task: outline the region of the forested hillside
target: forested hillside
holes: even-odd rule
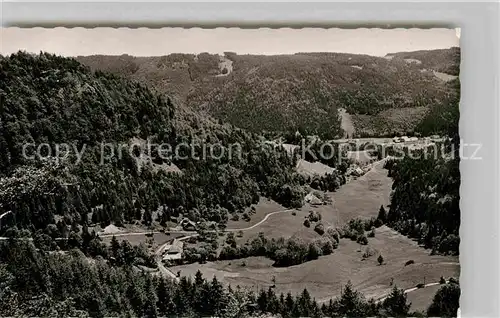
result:
[[[425,50],[409,52],[388,53],[387,56],[391,56],[395,59],[413,59],[422,68],[457,76],[459,75],[460,67],[460,48],[455,47],[448,49]]]
[[[0,242],[0,315],[18,317],[30,316],[47,317],[189,317],[214,316],[227,318],[234,317],[259,317],[263,315],[279,315],[285,317],[401,317],[421,315],[423,314],[409,312],[410,304],[404,291],[394,286],[388,297],[378,303],[373,299],[366,300],[362,294],[353,289],[349,281],[344,287],[341,296],[320,305],[305,288],[299,295],[286,294],[277,294],[273,288],[263,289],[256,292],[235,286],[226,288],[215,278],[207,280],[198,272],[194,279],[183,277],[177,282],[145,273],[138,272],[129,266],[116,266],[100,259],[93,260],[87,258],[75,249],[68,254],[48,253],[35,249],[29,242]],[[429,309],[429,316],[453,316],[459,306],[460,288],[454,283],[449,283],[442,286]]]
[[[196,55],[188,54],[174,54],[158,57],[106,56],[77,57],[79,61],[93,69],[104,70],[143,82],[160,91],[168,94],[186,108],[205,111],[218,119],[255,132],[269,131],[282,133],[299,131],[305,135],[316,134],[326,139],[342,136],[337,109],[343,108],[353,115],[353,121],[359,136],[401,133],[411,132],[430,109],[442,103],[446,95],[453,93],[453,88],[434,74],[433,70],[457,75],[460,61],[460,52],[458,47],[446,50],[400,53],[395,56],[379,57],[364,55],[333,53],[303,53],[275,56],[241,55],[227,52],[222,56],[205,53]],[[409,63],[408,58],[415,55],[414,59],[425,57],[425,62]],[[434,63],[434,56],[442,57]]]
[[[286,206],[300,205],[303,192],[300,187],[307,182],[293,171],[294,161],[282,148],[262,147],[262,137],[228,125],[220,125],[210,120],[198,121],[199,117],[188,118],[188,110],[176,113],[171,101],[139,84],[102,72],[94,73],[74,60],[47,54],[33,56],[23,52],[0,59],[1,120],[0,125],[0,141],[2,145],[0,201],[4,212],[11,210],[15,225],[26,228],[43,229],[50,224],[59,223],[78,229],[78,225],[94,223],[102,224],[140,222],[150,226],[154,211],[160,211],[157,222],[165,222],[181,213],[189,215],[194,221],[203,218],[224,224],[231,213],[239,213],[261,196],[270,197]],[[174,147],[182,143],[188,144],[182,149],[184,155],[192,153],[196,155],[163,158],[153,155],[151,162],[144,160],[145,150],[124,151],[122,155],[103,161],[101,143],[127,144],[136,139],[159,144],[166,143]],[[48,143],[52,149],[42,148],[45,152],[50,151],[54,154],[56,144],[67,143],[84,153],[78,165],[74,150],[68,157],[59,159],[26,159],[23,155],[23,147],[27,142],[35,145],[27,150],[27,156],[32,156],[40,143]],[[219,145],[227,149],[233,142],[241,145],[241,154],[227,152],[221,157],[198,160],[203,151],[202,142]]]
[[[182,214],[193,221],[215,221],[214,230],[205,231],[208,222],[201,222],[196,235],[202,240],[205,234],[217,241],[229,217],[236,219],[261,198],[266,197],[287,208],[300,207],[311,188],[333,192],[346,181],[347,161],[339,161],[339,144],[330,150],[333,156],[317,160],[336,169],[322,176],[306,177],[296,172],[297,157],[263,137],[287,131],[286,137],[319,134],[305,159],[309,161],[325,147],[325,139],[341,134],[337,108],[341,106],[354,113],[375,116],[386,110],[422,107],[431,101],[442,106],[431,110],[417,129],[423,134],[440,134],[452,137],[441,158],[388,160],[386,165],[394,182],[390,211],[380,215],[377,224],[383,222],[440,253],[458,254],[460,158],[450,156],[458,151],[458,82],[444,83],[405,62],[392,62],[388,59],[344,54],[298,54],[279,58],[227,55],[221,70],[219,57],[207,54],[193,55],[178,54],[160,58],[88,57],[95,69],[108,68],[95,71],[76,60],[43,53],[36,55],[20,52],[0,59],[0,312],[0,316],[83,317],[198,317],[202,316],[245,317],[272,315],[287,317],[398,317],[423,315],[411,312],[405,292],[391,284],[392,292],[379,300],[367,299],[353,288],[350,282],[343,286],[340,296],[321,304],[305,289],[297,295],[279,293],[266,282],[258,290],[224,286],[215,278],[203,277],[199,271],[193,279],[163,273],[158,246],[133,245],[126,239],[120,242],[115,236],[107,245],[96,231],[110,224],[140,229],[141,236],[152,237],[154,229],[175,225]],[[305,244],[299,238],[265,239],[263,234],[251,241],[252,250],[242,244],[224,248],[218,256],[230,259],[253,255],[264,255],[273,259],[276,267],[294,265],[318,259],[319,255],[336,254],[340,238],[337,232],[318,224],[313,231],[329,236]],[[460,294],[457,283],[442,278],[440,289],[427,313],[434,316],[450,316],[456,311]],[[148,149],[148,144],[181,147],[181,154],[163,156],[158,146]],[[215,145],[225,151],[216,156],[206,156],[204,145]],[[375,233],[370,224],[352,235],[366,239],[365,230]],[[311,217],[321,218],[311,210],[309,218],[298,223],[302,229]],[[54,156],[63,144],[66,156]],[[399,74],[397,78],[385,72],[384,66]],[[184,250],[184,259],[195,248],[187,246]],[[237,152],[228,152],[236,144]]]
[[[459,233],[460,223],[460,170],[459,166],[460,162],[459,115],[459,96],[449,99],[447,103],[437,109],[418,127],[430,133],[435,133],[447,136],[451,139],[441,146],[428,148],[426,154],[422,149],[412,151],[413,156],[405,156],[402,160],[389,159],[386,164],[390,176],[394,179],[390,210],[387,216],[388,225],[404,234],[416,239],[420,243],[436,252],[446,254],[458,254],[460,239]]]

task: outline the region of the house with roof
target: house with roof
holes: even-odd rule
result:
[[[165,247],[165,251],[163,255],[163,260],[166,261],[177,261],[182,260],[182,256],[184,244],[183,242],[177,239],[174,239],[171,244]]]
[[[187,218],[183,218],[180,223],[179,223],[183,230],[188,231],[196,231],[196,223]]]

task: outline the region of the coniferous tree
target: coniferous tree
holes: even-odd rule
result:
[[[383,223],[387,222],[386,221],[387,216],[386,213],[385,209],[383,205],[381,205],[377,218],[377,220],[379,220]]]
[[[340,296],[338,308],[338,313],[343,316],[352,317],[361,317],[365,316],[365,310],[364,299],[362,295],[358,292],[353,289],[351,281],[347,281],[349,282],[343,287],[341,296]]]
[[[411,304],[407,302],[407,296],[402,289],[398,289],[395,285],[387,298],[383,301],[382,306],[384,309],[386,314],[390,317],[406,317],[410,308]]]
[[[427,316],[438,317],[456,317],[459,306],[460,293],[460,288],[458,284],[452,283],[448,283],[440,288],[435,295],[432,302],[427,311]]]

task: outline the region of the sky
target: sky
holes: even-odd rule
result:
[[[127,28],[40,28],[0,28],[0,54],[7,55],[20,50],[36,53],[43,51],[65,56],[91,55],[95,54],[116,55],[127,54],[137,56],[158,56],[173,53],[221,53],[228,51],[244,54],[291,54],[299,52],[335,52],[364,54],[380,56],[395,52],[447,48],[459,45],[460,30],[440,28],[432,29],[366,29],[311,28],[295,29],[286,28],[276,29],[263,28],[257,29],[222,28],[211,29],[193,28],[189,29],[175,28],[150,29],[146,28],[131,29]]]

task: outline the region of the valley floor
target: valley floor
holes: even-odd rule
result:
[[[327,194],[332,200],[332,204],[315,206],[306,205],[295,211],[296,216],[291,213],[282,213],[271,215],[265,222],[254,228],[244,231],[243,237],[239,239],[240,243],[258,236],[259,232],[263,232],[266,237],[273,238],[298,236],[306,240],[320,237],[313,228],[306,228],[303,224],[304,218],[312,211],[321,213],[324,226],[340,227],[354,217],[368,218],[377,216],[380,206],[389,204],[392,181],[387,175],[387,170],[383,168],[384,161],[374,162],[372,169],[364,175],[347,183],[335,192],[331,192]],[[270,212],[284,210],[281,206],[271,201],[261,200],[256,209],[256,213],[250,222],[239,221],[237,224],[229,222],[228,229],[235,227],[242,228],[244,223],[251,225],[257,223]]]
[[[182,276],[193,276],[199,269],[207,279],[215,276],[226,284],[257,290],[271,286],[273,277],[276,279],[276,288],[278,292],[297,294],[305,288],[321,303],[339,295],[342,287],[350,279],[355,289],[363,293],[366,297],[379,299],[390,293],[391,281],[400,288],[409,289],[421,283],[430,283],[439,282],[440,277],[458,277],[460,272],[458,257],[430,255],[430,251],[420,247],[417,243],[387,227],[377,228],[375,238],[369,238],[368,246],[363,246],[347,239],[342,239],[333,254],[298,265],[284,268],[273,267],[273,261],[263,257],[251,257],[237,260],[210,262],[203,264],[193,264],[170,267],[173,273],[180,271]],[[306,241],[320,237],[313,229],[314,225],[307,229],[302,223],[311,210],[322,213],[322,222],[326,225],[339,226],[355,217],[371,217],[376,216],[381,205],[389,205],[392,182],[383,166],[383,160],[375,163],[370,171],[363,176],[344,185],[336,192],[328,194],[333,200],[333,204],[313,207],[307,205],[297,211],[293,216],[291,211],[269,215],[265,222],[260,222],[270,213],[284,209],[277,204],[267,200],[261,200],[250,222],[241,221],[228,223],[228,229],[250,227],[243,231],[243,237],[237,239],[239,245],[257,236],[260,231],[267,237],[299,237]],[[424,289],[411,292],[409,298],[415,302],[412,308],[423,310],[429,305],[436,290],[435,285]],[[368,247],[374,255],[363,261],[362,255]],[[377,262],[378,255],[383,255],[385,262],[381,267]],[[415,264],[404,266],[408,260],[413,260]]]
[[[225,261],[209,262],[205,264],[193,264],[171,267],[172,272],[181,271],[181,276],[193,276],[199,269],[207,279],[215,276],[228,285],[258,289],[270,287],[274,276],[276,280],[276,289],[280,292],[296,294],[307,288],[311,295],[321,302],[327,301],[331,298],[339,295],[342,287],[350,279],[355,289],[363,293],[367,297],[376,299],[385,296],[391,289],[390,283],[392,278],[394,284],[400,288],[409,289],[420,283],[438,282],[441,276],[448,277],[458,277],[460,270],[457,257],[437,256],[430,256],[429,250],[425,250],[409,239],[384,226],[378,229],[375,238],[370,238],[367,246],[360,247],[358,243],[345,239],[341,240],[339,247],[331,255],[323,256],[316,260],[285,268],[272,267],[273,261],[263,257],[251,257],[244,259]],[[362,255],[367,247],[375,251],[374,256],[362,261]],[[427,290],[418,291],[418,300],[433,296],[434,292],[429,291],[427,296]],[[376,259],[379,254],[383,255],[386,264],[379,266]],[[404,266],[408,260],[414,260],[415,264]]]

